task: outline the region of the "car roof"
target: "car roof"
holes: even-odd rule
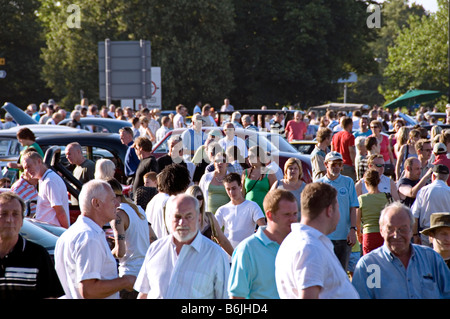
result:
[[[83,125],[99,125],[107,127],[110,132],[113,133],[118,133],[121,128],[126,127],[131,127],[132,125],[130,122],[122,120],[109,118],[93,117],[85,117],[80,119],[80,123]],[[69,119],[65,119],[59,123],[57,124],[63,126],[64,126],[71,121],[70,117]]]
[[[57,134],[50,136],[45,136],[37,138],[36,141],[40,146],[63,145],[66,145],[72,142],[77,142],[84,146],[88,146],[99,147],[107,149],[113,149],[118,152],[124,157],[128,147],[120,142],[120,135],[116,133],[79,133],[75,134]]]
[[[86,130],[78,129],[70,127],[64,126],[53,125],[33,124],[27,125],[19,125],[6,129],[0,131],[0,136],[7,136],[16,137],[17,132],[22,128],[26,127],[30,129],[36,136],[36,137],[40,136],[58,134],[63,134],[86,133]]]

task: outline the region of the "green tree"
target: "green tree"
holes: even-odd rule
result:
[[[280,1],[262,0],[264,1],[234,0],[236,16],[236,32],[228,39],[232,50],[231,59],[236,81],[236,89],[232,92],[233,100],[239,100],[242,107],[258,107],[264,104],[271,106],[294,104],[299,104],[304,107],[334,99],[339,95],[340,87],[334,82],[351,71],[362,71],[368,69],[373,60],[371,53],[366,44],[371,36],[366,27],[366,4],[359,1],[347,1],[343,0],[331,1],[294,0]]]
[[[45,62],[44,74],[48,85],[62,99],[63,103],[71,105],[80,101],[80,89],[93,101],[98,103],[98,55],[97,43],[107,38],[112,41],[139,40],[150,40],[152,47],[152,65],[162,67],[163,105],[172,109],[178,102],[190,106],[200,99],[216,101],[232,86],[232,76],[229,64],[229,49],[222,39],[223,35],[233,30],[233,7],[229,1],[209,0],[192,1],[188,0],[174,0],[170,1],[154,0],[118,2],[110,0],[94,1],[78,1],[81,12],[81,28],[69,28],[66,22],[70,13],[66,13],[67,7],[74,1],[68,0],[60,1],[57,7],[52,0],[43,0],[40,12],[47,34],[47,47],[43,49],[42,56]]]
[[[42,74],[47,84],[53,91],[57,100],[64,106],[69,109],[80,102],[80,91],[84,91],[84,96],[94,103],[99,103],[98,76],[98,42],[110,37],[110,41],[127,39],[127,35],[123,32],[125,28],[121,13],[122,8],[122,2],[107,0],[93,1],[95,2],[82,1],[75,3],[71,0],[65,0],[57,2],[50,0],[41,0],[42,5],[38,12],[46,32],[46,46],[42,50],[42,57],[45,63]],[[72,3],[80,7],[80,28],[73,27],[70,22],[72,12],[67,10]]]
[[[375,36],[374,40],[369,42],[368,46],[373,53],[374,58],[378,65],[370,72],[358,74],[358,81],[349,85],[348,92],[348,100],[354,102],[362,102],[372,105],[374,104],[383,105],[385,101],[384,97],[380,92],[384,84],[384,78],[383,73],[388,64],[388,48],[392,46],[396,38],[404,27],[409,27],[408,21],[410,16],[415,16],[422,17],[425,13],[423,7],[414,3],[409,4],[407,0],[389,0],[379,4],[375,2],[374,4],[379,5],[381,9],[381,24],[380,28],[374,28],[369,31]]]
[[[40,78],[41,69],[43,64],[40,58],[40,49],[44,44],[42,29],[35,12],[39,7],[39,2],[36,0],[18,0],[14,1],[0,0],[0,19],[2,26],[0,29],[0,57],[4,58],[6,62],[0,69],[7,72],[6,78],[0,80],[0,89],[1,105],[5,102],[10,102],[24,109],[30,103],[38,104],[49,99],[50,95],[50,91],[45,89],[45,82]]]
[[[395,40],[393,46],[388,49],[388,64],[384,71],[384,75],[386,80],[381,90],[386,100],[390,101],[401,95],[410,89],[423,89],[440,90],[446,93],[448,86],[448,32],[448,12],[447,1],[439,1],[439,8],[438,12],[420,17],[416,16],[411,16],[408,22],[410,26],[403,28]]]

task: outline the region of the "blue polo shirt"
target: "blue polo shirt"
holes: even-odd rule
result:
[[[326,183],[334,187],[337,191],[337,198],[339,206],[340,218],[336,230],[332,233],[327,236],[332,240],[346,240],[351,227],[350,212],[350,207],[359,207],[359,204],[354,183],[350,177],[345,176],[341,174],[335,181],[331,180],[326,176],[325,176],[315,181],[320,182]]]
[[[228,295],[238,297],[244,297],[248,299],[279,299],[275,278],[275,261],[276,255],[280,246],[277,242],[270,240],[263,231],[267,226],[260,226],[255,233],[242,241],[235,249],[232,256],[232,264],[228,284]]]

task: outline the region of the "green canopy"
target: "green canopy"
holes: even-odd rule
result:
[[[416,104],[427,101],[430,101],[440,97],[445,94],[439,91],[427,90],[408,90],[406,93],[394,100],[384,106],[384,107],[391,108],[401,107],[404,106],[409,107]]]

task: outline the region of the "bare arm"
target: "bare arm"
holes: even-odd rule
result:
[[[86,299],[98,299],[105,298],[123,289],[131,291],[133,287],[136,277],[129,275],[124,276],[109,280],[105,280],[95,279],[84,280],[80,282],[79,291],[82,297]]]
[[[320,286],[311,286],[313,287],[309,287],[300,291],[300,298],[303,299],[318,299],[321,288]]]
[[[52,208],[55,210],[56,216],[61,226],[67,229],[69,226],[69,221],[66,214],[65,210],[63,206],[53,206]]]
[[[265,220],[265,218],[261,218],[259,219],[258,219],[256,223],[257,223],[258,226],[265,226],[267,224]]]
[[[129,223],[129,218],[127,214],[122,210],[118,209],[116,213],[116,219],[110,222],[111,227],[114,233],[114,239],[115,245],[112,250],[112,254],[117,258],[121,258],[125,255],[126,251],[125,236],[125,232]]]

